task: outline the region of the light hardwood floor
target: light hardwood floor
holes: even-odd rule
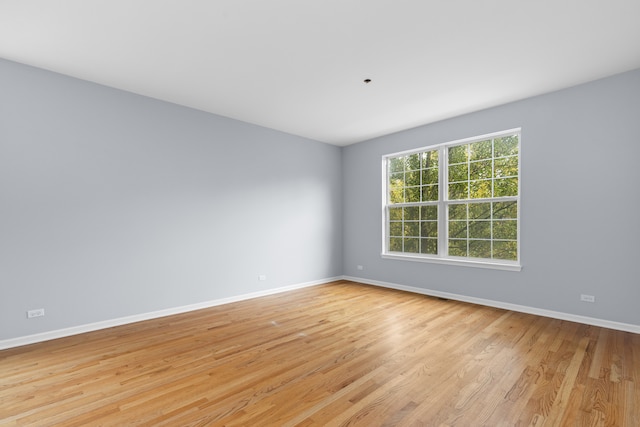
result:
[[[73,426],[122,425],[151,426],[314,426],[555,426],[640,426],[640,335],[341,281],[329,284],[8,350],[0,351],[0,425]]]

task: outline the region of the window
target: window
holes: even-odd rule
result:
[[[520,129],[507,131],[384,156],[384,228],[383,257],[406,259],[518,270],[520,269],[519,231],[520,183]]]

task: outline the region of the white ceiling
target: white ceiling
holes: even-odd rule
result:
[[[148,0],[0,0],[0,57],[106,85],[337,145],[344,145],[577,84],[640,67],[640,0]]]

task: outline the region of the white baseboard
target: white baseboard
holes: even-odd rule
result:
[[[197,310],[216,306],[318,285],[340,280],[347,280],[360,283],[405,291],[431,296],[449,299],[547,317],[635,333],[640,334],[640,325],[636,325],[577,315],[485,299],[444,292],[349,276],[339,276],[319,280],[251,293],[146,313],[119,318],[26,336],[4,340],[0,340],[0,350],[27,345],[50,340],[128,324]]]
[[[640,334],[640,325],[636,325],[583,316],[549,310],[496,301],[433,290],[401,285],[393,283],[348,276],[343,276],[342,279],[365,284],[400,290],[431,296],[460,301],[519,312],[585,324]]]
[[[323,284],[342,279],[341,275],[340,277],[329,278],[271,289],[225,298],[172,308],[113,319],[51,331],[26,336],[3,340],[0,340],[0,350],[27,345],[50,340],[94,331],[128,324],[197,310],[255,298],[289,291],[317,285]]]

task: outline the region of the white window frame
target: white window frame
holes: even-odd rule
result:
[[[521,164],[522,148],[522,140],[521,127],[423,147],[416,149],[393,153],[382,156],[382,250],[381,257],[387,259],[424,262],[442,264],[515,271],[521,271],[521,186],[522,168]],[[463,145],[514,134],[518,134],[518,195],[501,198],[472,199],[473,202],[502,201],[517,201],[517,260],[507,260],[451,256],[447,255],[448,235],[448,205],[459,203],[462,200],[448,200],[448,160],[447,149],[452,146]],[[438,150],[439,198],[437,202],[438,210],[438,255],[416,253],[390,252],[389,207],[398,207],[398,204],[391,204],[389,200],[389,159],[434,150]],[[423,202],[401,204],[401,206],[421,206]]]

